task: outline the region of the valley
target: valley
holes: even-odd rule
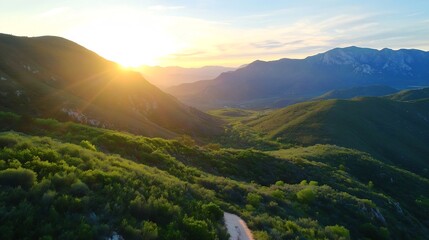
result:
[[[228,221],[234,219],[237,235],[251,230],[250,239],[424,239],[429,235],[429,147],[429,88],[405,88],[410,85],[426,85],[429,59],[427,52],[416,50],[376,50],[353,47],[336,49],[301,60],[285,59],[269,62],[257,61],[235,70],[220,74],[215,80],[199,81],[168,88],[165,93],[136,72],[124,69],[74,42],[58,37],[19,37],[1,34],[0,41],[0,234],[2,239],[228,239],[236,236]],[[186,105],[205,106],[200,110]]]

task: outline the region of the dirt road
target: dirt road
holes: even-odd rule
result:
[[[230,213],[224,212],[224,216],[225,224],[230,235],[230,240],[254,240],[253,236],[251,232],[244,221],[239,217],[236,215]]]

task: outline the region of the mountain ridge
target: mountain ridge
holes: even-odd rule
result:
[[[0,97],[1,106],[3,110],[12,110],[22,114],[68,119],[100,126],[125,130],[132,132],[154,136],[172,137],[178,134],[203,135],[215,134],[221,131],[220,121],[204,113],[183,104],[173,97],[163,92],[145,80],[139,73],[121,69],[116,63],[106,60],[95,53],[75,43],[63,38],[46,36],[42,37],[17,37],[10,35],[0,35],[0,72],[2,91]]]
[[[338,89],[374,85],[384,85],[396,88],[402,89],[418,85],[429,85],[429,71],[427,67],[429,63],[429,52],[412,49],[393,50],[389,49],[378,50],[366,48],[351,47],[347,48],[338,48],[303,59],[290,59],[286,58],[266,62],[258,60],[251,63],[247,66],[232,72],[224,73],[212,80],[177,86],[166,90],[186,103],[203,108],[213,108],[227,106],[239,107],[250,103],[268,101],[267,107],[271,107],[273,102],[285,99],[290,100],[315,97],[331,90]]]

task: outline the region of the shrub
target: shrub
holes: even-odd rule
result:
[[[144,221],[142,224],[142,226],[141,235],[143,239],[148,240],[157,239],[158,237],[158,229],[157,224],[149,221]]]
[[[195,220],[193,217],[189,217],[185,216],[183,220],[184,227],[186,231],[189,235],[189,239],[212,239],[211,233],[209,232],[207,223],[204,221],[199,220]]]
[[[206,145],[205,144],[204,148],[216,151],[219,151],[221,149],[221,145],[220,144],[210,143]]]
[[[279,199],[284,199],[285,194],[284,193],[282,190],[278,189],[274,190],[271,194],[272,197]]]
[[[246,198],[248,203],[254,207],[258,207],[262,199],[263,198],[259,195],[255,193],[249,193]]]
[[[71,193],[76,196],[81,197],[87,194],[89,190],[88,186],[84,183],[79,180],[78,181],[72,184],[71,187]]]
[[[24,188],[29,188],[33,186],[36,180],[36,173],[31,170],[23,168],[20,168],[16,169],[8,169],[0,171],[0,185],[4,185],[14,187],[20,186]]]
[[[318,182],[316,181],[311,181],[310,180],[309,185],[314,186],[318,186]]]
[[[325,227],[325,231],[329,239],[333,239],[346,240],[350,239],[350,234],[349,230],[342,226],[336,225],[334,226],[327,226]]]
[[[276,181],[275,185],[278,186],[284,186],[285,182],[284,184],[284,181],[279,180],[281,181]]]
[[[270,238],[267,232],[265,231],[255,231],[253,234],[255,239],[260,240],[269,240]]]
[[[213,203],[203,204],[202,207],[203,213],[210,217],[210,219],[217,221],[221,219],[223,216],[223,212],[219,206],[217,204]]]
[[[85,148],[93,151],[97,151],[96,147],[92,143],[87,140],[82,140],[80,143],[81,146]]]
[[[305,203],[310,203],[315,199],[315,195],[314,191],[310,188],[307,187],[299,191],[296,195],[299,201]]]

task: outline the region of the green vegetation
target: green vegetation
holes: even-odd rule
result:
[[[409,90],[404,90],[392,95],[386,96],[386,98],[397,101],[413,101],[427,99],[429,98],[429,88],[421,88],[423,89]]]
[[[332,100],[307,102],[298,104],[275,111],[263,117],[246,123],[254,132],[261,133],[268,140],[275,140],[285,144],[309,146],[316,144],[333,144],[366,152],[383,161],[411,171],[425,177],[429,177],[427,157],[429,153],[429,149],[426,144],[429,140],[429,130],[427,126],[429,117],[429,103],[428,99],[415,102],[401,102],[389,100],[382,98],[362,98],[350,100]]]
[[[185,136],[186,141],[149,138],[72,123],[61,123],[54,120],[40,119],[31,119],[32,125],[21,125],[21,117],[13,114],[1,113],[2,130],[16,130],[24,133],[5,132],[0,135],[0,179],[2,215],[1,229],[5,239],[28,238],[60,238],[64,239],[106,237],[112,236],[115,232],[128,239],[189,239],[195,236],[204,239],[227,239],[222,219],[223,211],[233,212],[241,216],[259,239],[285,239],[293,238],[324,239],[350,239],[377,236],[398,236],[405,239],[418,239],[429,231],[424,225],[428,215],[422,209],[425,204],[429,184],[427,179],[379,161],[359,151],[324,145],[302,148],[291,148],[266,153],[261,151],[200,147]],[[394,178],[394,184],[383,184],[388,178]],[[370,180],[374,182],[373,189],[366,186]],[[379,175],[380,167],[386,171]],[[18,221],[26,224],[15,225]]]
[[[429,234],[429,172],[427,164],[429,133],[429,104],[427,89],[402,92],[381,98],[366,98],[305,102],[282,109],[257,111],[227,108],[211,111],[215,117],[184,105],[147,82],[137,73],[121,70],[114,64],[72,42],[57,37],[23,38],[0,34],[0,73],[2,77],[0,102],[0,239],[229,239],[223,220],[224,212],[235,213],[245,220],[257,239],[414,239],[425,239]],[[257,91],[248,93],[252,99],[279,88],[268,85],[258,85]],[[351,96],[369,90],[379,92],[384,89],[373,88],[334,92],[329,95]],[[250,77],[267,74],[258,70],[251,73]],[[231,94],[235,101],[248,96]],[[288,99],[279,99],[278,105],[290,103]],[[258,61],[251,65],[264,67],[265,63]],[[300,83],[291,89],[300,90]]]
[[[18,37],[4,34],[0,34],[0,75],[4,81],[0,81],[0,111],[10,111],[31,117],[38,116],[82,123],[99,127],[130,132],[147,136],[171,138],[184,134],[202,137],[214,137],[222,132],[221,122],[217,119],[196,109],[184,105],[171,96],[163,92],[145,80],[139,73],[122,69],[116,63],[106,60],[95,53],[75,43],[63,38],[50,36],[40,37]]]

